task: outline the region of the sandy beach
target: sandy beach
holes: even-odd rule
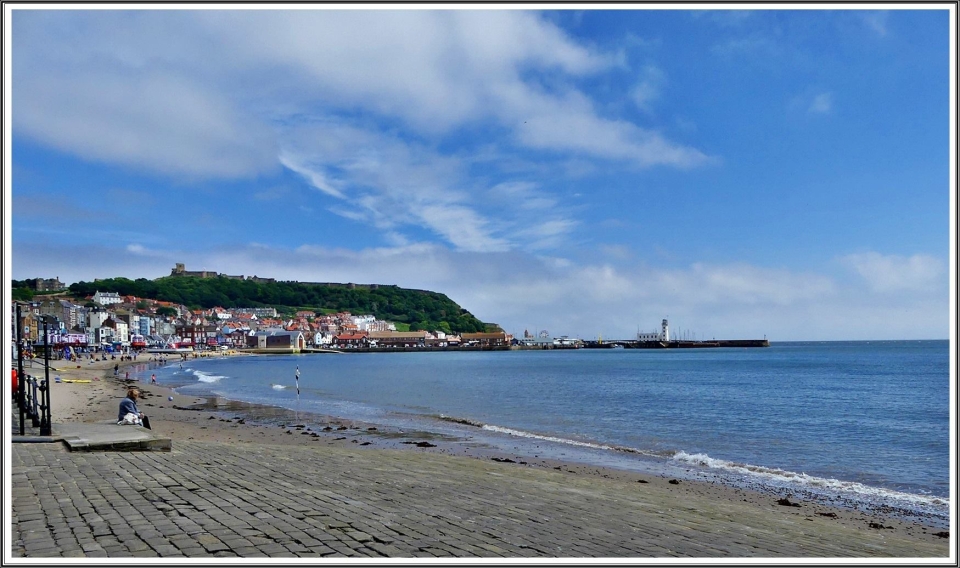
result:
[[[875,511],[868,512],[833,506],[829,503],[804,502],[792,496],[780,496],[725,486],[708,480],[671,483],[670,479],[587,465],[490,453],[478,448],[432,444],[428,436],[400,439],[371,425],[331,417],[322,427],[312,429],[296,423],[292,412],[281,409],[258,407],[231,401],[180,396],[162,386],[125,378],[125,369],[136,365],[153,364],[141,357],[138,361],[51,362],[51,395],[53,424],[115,420],[119,403],[130,384],[136,386],[143,392],[139,408],[149,416],[153,432],[172,439],[175,450],[179,441],[231,445],[235,448],[267,446],[278,452],[286,445],[321,453],[327,448],[340,452],[352,452],[366,456],[380,452],[394,453],[401,449],[410,459],[443,459],[446,454],[450,460],[472,459],[498,463],[505,484],[509,484],[511,475],[526,476],[540,470],[543,475],[561,473],[573,481],[617,486],[629,483],[632,490],[643,491],[651,500],[682,501],[689,510],[708,510],[716,506],[732,507],[744,514],[766,519],[771,523],[798,520],[825,533],[862,534],[866,539],[881,535],[915,544],[919,550],[942,550],[942,556],[948,555],[950,540],[945,529],[918,521],[904,520]],[[84,380],[90,382],[53,382],[54,376],[66,380]],[[119,377],[113,377],[114,364],[120,364]],[[801,506],[790,506],[778,501],[784,498]],[[42,374],[42,368],[35,367],[27,373]]]

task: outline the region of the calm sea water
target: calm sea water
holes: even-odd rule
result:
[[[770,348],[679,350],[592,350],[267,356],[194,360],[160,369],[159,382],[177,385],[183,394],[214,394],[227,398],[371,422],[408,430],[422,430],[473,440],[516,451],[638,470],[655,464],[724,474],[767,483],[911,502],[943,511],[949,498],[950,398],[949,341],[936,341],[826,342],[773,343]],[[298,400],[295,375],[300,368]]]

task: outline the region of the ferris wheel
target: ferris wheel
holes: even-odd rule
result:
[[[539,332],[539,337],[545,339],[550,337],[549,333],[547,330],[543,330]]]

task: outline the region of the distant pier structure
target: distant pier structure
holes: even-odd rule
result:
[[[616,347],[644,349],[689,348],[734,347],[769,347],[769,342],[766,338],[762,339],[722,340],[708,340],[694,341],[679,339],[671,339],[668,319],[664,318],[661,323],[661,330],[643,334],[638,331],[636,339],[624,340],[611,340],[583,341],[583,348],[612,348]]]

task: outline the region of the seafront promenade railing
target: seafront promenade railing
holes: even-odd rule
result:
[[[39,378],[27,375],[23,380],[22,397],[20,401],[20,413],[21,421],[20,426],[21,434],[24,434],[24,417],[29,418],[33,427],[39,427],[41,436],[51,436],[51,420],[50,397],[49,378]]]

